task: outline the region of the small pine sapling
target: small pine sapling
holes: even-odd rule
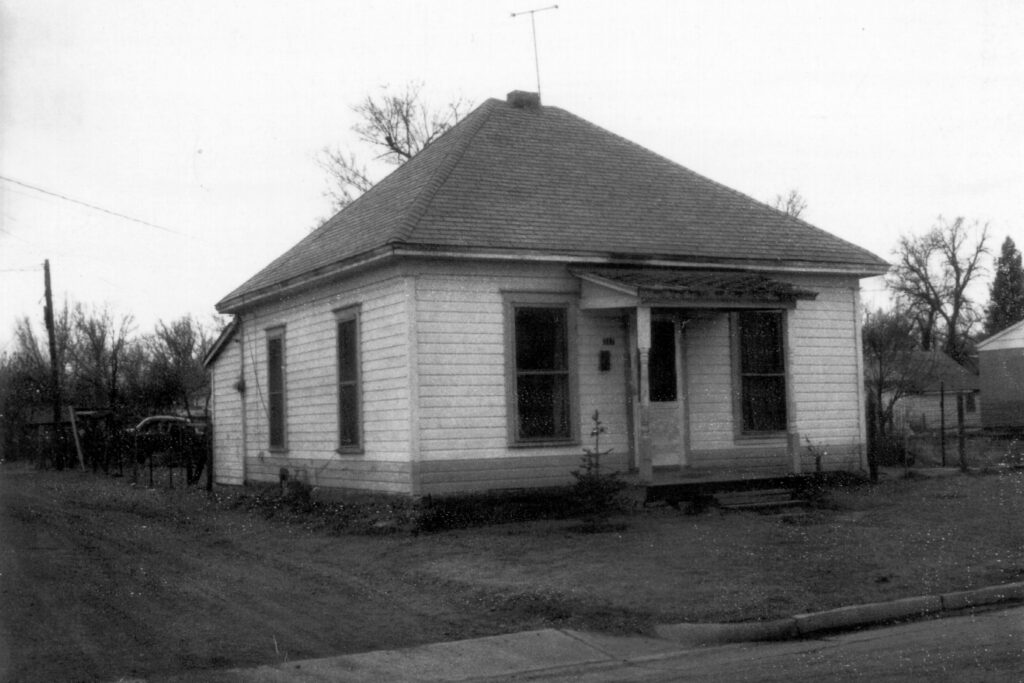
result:
[[[590,434],[594,440],[593,448],[583,448],[584,454],[581,458],[581,468],[571,472],[576,481],[573,493],[582,515],[584,531],[599,531],[611,528],[607,520],[612,513],[619,509],[618,496],[626,484],[619,480],[617,471],[601,471],[601,458],[611,453],[614,449],[600,450],[600,436],[607,432],[599,417],[599,413],[596,409],[592,417],[593,427]]]
[[[821,450],[815,446],[808,436],[804,438],[807,444],[807,449],[814,459],[815,463],[815,472],[820,475],[822,472],[822,459],[828,455],[827,451]]]

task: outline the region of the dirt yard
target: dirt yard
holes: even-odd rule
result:
[[[548,626],[640,631],[656,621],[760,619],[845,604],[1024,580],[1024,472],[913,479],[834,492],[827,508],[787,517],[713,511],[690,517],[666,507],[629,515],[623,532],[576,534],[573,521],[521,523],[433,534],[331,535],[311,524],[289,523],[209,501],[203,492],[130,487],[124,481],[75,472],[39,472],[12,463],[0,468],[0,681],[103,680],[249,665],[386,648]]]

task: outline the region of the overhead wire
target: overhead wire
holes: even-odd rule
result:
[[[118,212],[87,202],[80,200],[28,183],[5,176],[0,175],[1,180],[17,185],[69,202],[73,203],[126,220],[140,224],[169,233],[187,237],[185,233],[177,230]]]

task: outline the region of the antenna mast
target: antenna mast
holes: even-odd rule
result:
[[[511,13],[511,17],[514,18],[526,14],[530,14],[534,50],[537,87],[538,98],[541,93],[539,65],[539,60],[537,46],[536,32],[534,15],[539,12],[550,10],[558,9],[558,5],[554,5],[546,7]]]

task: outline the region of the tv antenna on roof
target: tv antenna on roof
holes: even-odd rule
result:
[[[538,98],[540,95],[541,89],[540,85],[539,62],[537,47],[536,31],[534,15],[539,12],[558,9],[558,5],[554,5],[546,7],[511,13],[511,17],[514,18],[526,14],[530,14],[533,41]]]

